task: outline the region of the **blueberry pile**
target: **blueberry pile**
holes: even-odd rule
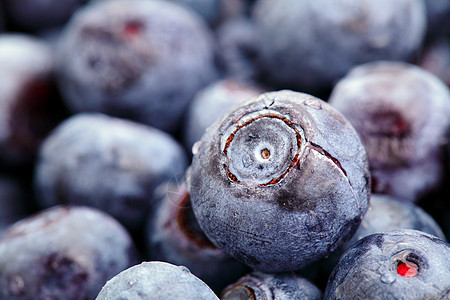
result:
[[[450,162],[450,0],[442,0],[66,0],[2,0],[0,10],[0,300],[39,299],[51,300],[196,299],[254,300],[281,299],[450,299]]]

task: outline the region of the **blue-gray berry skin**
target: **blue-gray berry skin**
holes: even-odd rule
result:
[[[362,220],[361,224],[356,232],[350,240],[346,242],[321,263],[325,273],[330,274],[332,270],[339,260],[340,256],[355,243],[359,240],[367,236],[372,234],[404,229],[411,229],[421,231],[425,233],[433,235],[445,241],[446,237],[437,223],[430,215],[421,208],[412,203],[401,201],[388,195],[376,194],[371,194],[369,207]]]
[[[120,273],[106,283],[96,298],[96,300],[147,299],[164,300],[168,299],[205,300],[218,300],[218,298],[210,288],[202,281],[195,276],[184,266],[178,266],[164,262],[154,261],[150,261],[136,265]]]
[[[44,30],[64,25],[73,13],[88,0],[4,0],[3,4],[7,17],[11,23],[21,30],[36,31]]]
[[[293,273],[268,274],[260,272],[253,272],[239,279],[237,282],[230,285],[222,292],[221,300],[246,300],[250,299],[255,300],[267,300],[271,299],[284,300],[294,299],[301,300],[322,300],[322,292],[309,281]]]
[[[34,159],[40,144],[45,137],[66,115],[60,99],[57,95],[54,83],[54,63],[50,47],[44,41],[30,35],[15,33],[0,34],[0,77],[3,78],[0,83],[0,162],[13,166],[28,164]]]
[[[354,66],[371,61],[380,60],[407,60],[420,48],[426,28],[426,14],[423,0],[405,0],[395,1],[387,0],[377,1],[365,0],[361,1],[333,0],[310,1],[306,0],[284,0],[278,1],[260,0],[255,3],[253,15],[261,36],[261,63],[264,67],[269,81],[282,87],[296,87],[305,90],[330,88],[335,81],[346,74]]]
[[[95,113],[81,113],[73,116],[59,125],[44,142],[41,148],[35,169],[34,182],[38,203],[44,207],[65,203],[92,206],[107,212],[118,219],[130,229],[134,230],[142,225],[153,201],[153,190],[161,183],[184,171],[187,166],[187,161],[184,150],[170,135],[157,129],[130,121]]]
[[[234,107],[253,97],[262,93],[262,89],[250,84],[241,82],[232,78],[228,78],[213,83],[201,90],[196,96],[190,106],[186,116],[186,123],[184,135],[184,139],[186,148],[191,149],[194,144],[200,139],[208,127],[218,120],[224,117]]]
[[[194,155],[188,182],[194,212],[201,227],[212,242],[227,253],[257,270],[265,272],[282,272],[296,270],[332,252],[355,232],[368,206],[370,183],[367,159],[364,148],[356,132],[344,117],[322,100],[306,94],[286,90],[263,94],[239,106],[222,121],[211,126],[202,138]]]
[[[402,300],[425,299],[447,299],[450,295],[450,245],[437,237],[415,230],[400,230],[370,235],[357,242],[343,255],[331,275],[325,292],[324,299],[398,299]]]
[[[93,299],[107,281],[118,273],[136,263],[135,250],[134,245],[127,231],[115,220],[108,215],[93,208],[81,207],[57,206],[41,212],[36,215],[27,218],[9,227],[0,241],[0,299]]]
[[[174,130],[178,125],[185,110],[197,91],[215,79],[216,71],[213,62],[213,36],[200,17],[184,7],[168,1],[113,0],[111,1],[96,1],[77,11],[66,27],[58,47],[58,67],[60,79],[60,86],[68,106],[75,112],[88,111],[95,111],[128,118],[166,130]]]
[[[442,180],[443,176],[442,148],[441,144],[446,130],[450,123],[450,93],[448,87],[435,76],[421,68],[407,63],[381,61],[366,64],[356,67],[345,77],[337,83],[330,96],[329,103],[346,117],[359,133],[367,151],[373,180],[373,192],[378,193],[388,194],[405,201],[416,201],[437,188]]]
[[[250,271],[246,265],[237,261],[212,244],[199,227],[198,223],[195,218],[190,201],[190,196],[184,183],[175,184],[174,181],[166,184],[163,184],[157,189],[163,192],[163,196],[153,211],[148,220],[147,243],[147,256],[152,260],[164,261],[178,265],[186,266],[193,274],[205,282],[215,292],[220,293],[224,287],[233,282]]]
[[[216,30],[218,50],[218,61],[225,77],[231,77],[246,82],[253,82],[257,80],[260,75],[261,71],[258,64],[259,46],[259,37],[257,29],[252,19],[245,16],[240,16],[228,20],[221,24]]]

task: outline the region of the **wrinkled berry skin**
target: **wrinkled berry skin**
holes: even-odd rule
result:
[[[357,134],[346,119],[322,100],[309,95],[288,90],[263,94],[238,107],[223,120],[210,127],[202,138],[192,163],[189,177],[189,186],[193,208],[200,226],[212,242],[227,253],[257,270],[265,272],[282,272],[296,270],[330,253],[352,235],[357,228],[368,206],[370,183],[366,154]]]
[[[97,1],[77,11],[67,26],[61,38],[58,49],[58,66],[61,90],[64,94],[68,107],[75,112],[94,111],[131,119],[166,130],[173,130],[178,126],[183,113],[198,90],[216,78],[216,71],[213,62],[213,40],[211,32],[198,15],[179,5],[166,1],[112,0],[114,1]]]
[[[51,48],[43,41],[29,34],[0,34],[0,80],[0,162],[13,166],[28,164],[34,159],[40,144],[46,136],[67,114],[56,92],[56,88],[54,84],[54,63]]]
[[[200,139],[208,127],[218,120],[224,117],[234,107],[253,97],[262,93],[262,89],[256,87],[249,84],[243,83],[231,78],[217,81],[201,90],[196,96],[190,106],[186,116],[184,138],[186,147],[189,149]]]
[[[443,177],[443,168],[441,142],[450,123],[450,93],[448,87],[435,76],[419,67],[406,63],[381,61],[366,64],[356,67],[345,77],[337,83],[330,96],[329,103],[346,117],[352,124],[360,135],[367,152],[373,181],[372,188],[375,193],[389,194],[403,201],[417,201],[423,196],[437,188]]]
[[[73,204],[90,206],[98,208],[114,216],[130,229],[134,230],[142,226],[152,204],[154,189],[161,183],[184,171],[187,166],[187,160],[183,149],[169,134],[145,125],[96,113],[81,113],[71,117],[59,125],[47,138],[41,147],[34,174],[34,185],[38,202],[43,208],[57,204]]]
[[[343,255],[331,275],[323,299],[401,299],[405,300],[422,299],[448,299],[450,288],[450,245],[437,237],[414,230],[399,230],[369,235],[358,242]],[[412,267],[407,273],[408,267]]]
[[[0,241],[0,299],[94,299],[107,280],[136,262],[134,245],[127,231],[115,220],[109,216],[93,208],[61,206],[57,206],[25,219],[11,226]]]
[[[62,25],[66,22],[74,11],[88,0],[8,0],[4,0],[3,3],[8,19],[16,26],[23,30],[29,30],[34,31],[43,30]]]
[[[190,201],[190,197],[185,184],[177,185],[171,181],[170,183],[161,185],[156,191],[163,190],[163,196],[154,209],[148,220],[147,243],[147,253],[151,260],[165,261],[173,264],[186,266],[191,272],[205,282],[212,289],[218,293],[226,286],[240,277],[249,272],[249,268],[244,264],[237,261],[213,245],[201,230],[195,218]]]
[[[401,0],[397,1],[385,0],[379,1],[365,0],[361,1],[333,0],[310,1],[306,0],[283,0],[275,2],[271,0],[260,0],[255,3],[253,16],[260,33],[261,63],[265,69],[269,80],[278,86],[309,90],[313,89],[330,88],[335,81],[346,74],[354,66],[371,61],[380,60],[409,60],[413,53],[418,50],[422,42],[426,27],[426,14],[423,0]]]
[[[222,293],[221,300],[247,300],[245,299],[260,300],[274,299],[281,300],[295,299],[302,300],[322,300],[322,292],[309,281],[293,273],[271,274],[267,274],[259,272],[253,272],[243,277],[236,282],[228,286]]]
[[[120,273],[107,282],[95,299],[98,300],[110,300],[133,299],[139,300],[150,299],[160,300],[171,299],[177,299],[196,300],[200,299],[209,300],[219,300],[214,293],[206,284],[195,276],[184,266],[178,266],[164,262],[154,261],[150,261],[136,265]]]

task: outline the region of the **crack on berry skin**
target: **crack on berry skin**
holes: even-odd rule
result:
[[[325,150],[320,146],[314,143],[310,142],[309,141],[310,147],[311,149],[316,151],[330,160],[342,171],[345,176],[346,177],[347,177],[347,173],[343,167],[342,166],[338,159],[337,159],[328,152]]]
[[[297,150],[291,162],[286,170],[282,174],[275,178],[274,178],[267,182],[257,184],[260,186],[266,186],[278,183],[291,171],[298,162],[300,158],[300,151],[302,143],[302,139],[300,133],[295,125],[285,116],[277,113],[266,112],[268,113],[262,113],[250,119],[245,121],[241,124],[238,124],[235,129],[231,132],[225,142],[223,149],[223,154],[228,157],[228,149],[231,143],[234,139],[239,130],[255,122],[256,121],[265,118],[280,120],[295,132]],[[226,172],[230,180],[237,183],[241,182],[234,173],[229,170],[229,163],[226,167]],[[271,154],[269,149],[265,148],[260,152],[261,157],[266,160],[269,159]],[[233,123],[236,123],[252,113],[243,115],[236,119]]]

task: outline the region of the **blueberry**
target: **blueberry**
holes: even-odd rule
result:
[[[309,281],[293,273],[269,274],[258,272],[253,272],[243,277],[236,282],[227,287],[222,293],[221,300],[245,300],[250,299],[255,300],[280,299],[314,300],[318,300],[322,299],[322,292]]]
[[[136,259],[134,246],[129,235],[119,223],[109,216],[92,208],[59,206],[48,209],[15,224],[10,227],[0,241],[0,299],[93,299],[98,293],[103,285],[116,274],[134,264]]]
[[[217,120],[223,118],[232,108],[245,101],[260,94],[263,90],[250,84],[243,83],[231,78],[215,82],[201,90],[196,96],[189,108],[186,118],[186,123],[184,136],[185,144],[188,149],[192,149],[192,147],[202,136],[207,128]]]
[[[81,113],[71,117],[58,126],[44,142],[41,148],[35,169],[34,184],[39,204],[43,207],[66,203],[91,206],[107,212],[119,220],[130,229],[138,229],[143,223],[153,201],[153,192],[156,186],[178,174],[183,173],[188,165],[183,148],[169,135],[157,129],[130,121],[95,113]]]
[[[248,17],[241,16],[229,19],[218,27],[216,30],[218,50],[218,61],[223,71],[225,77],[232,77],[244,82],[253,82],[258,79],[261,72],[258,65],[258,58],[259,52],[258,41],[259,37],[254,22]]]
[[[271,0],[260,0],[255,3],[253,17],[260,33],[261,63],[265,69],[268,81],[284,88],[288,87],[311,91],[326,88],[331,88],[332,84],[354,66],[371,61],[380,60],[408,60],[421,46],[426,27],[426,14],[423,0],[376,1],[318,0],[314,1],[302,0],[283,0],[275,2]]]
[[[60,78],[60,85],[69,108],[76,112],[87,111],[95,111],[128,118],[166,130],[175,130],[185,110],[197,91],[215,79],[216,70],[213,61],[213,40],[211,32],[198,15],[183,7],[167,1],[113,0],[94,2],[83,9],[78,10],[66,27],[58,47],[58,67]]]
[[[351,239],[345,243],[327,259],[321,263],[324,272],[330,274],[333,268],[337,263],[342,253],[359,240],[371,234],[403,229],[411,229],[421,231],[435,236],[443,240],[447,239],[439,226],[433,218],[421,208],[412,203],[404,202],[387,195],[376,194],[372,194],[370,198],[370,202],[368,210],[363,218],[360,226]]]
[[[54,128],[66,115],[53,83],[54,64],[51,49],[44,42],[34,37],[22,34],[1,34],[0,39],[0,75],[2,79],[0,85],[0,161],[11,166],[15,166],[29,163],[34,159],[39,146],[50,130]]]
[[[186,267],[173,265],[165,262],[152,261],[143,263],[134,266],[120,273],[106,283],[95,300],[145,299],[153,299],[157,300],[174,299],[196,300],[200,299],[209,300],[207,299],[217,300],[218,298],[210,288],[203,282],[191,273]]]
[[[171,183],[163,184],[157,189],[163,192],[163,197],[148,219],[147,248],[148,256],[152,260],[158,260],[185,266],[196,276],[205,282],[210,288],[219,293],[227,285],[236,280],[248,272],[249,268],[245,265],[235,260],[213,245],[201,230],[195,218],[190,202],[190,197],[185,184],[181,183],[169,182]]]
[[[357,228],[368,206],[369,188],[369,174],[366,154],[357,133],[343,116],[321,100],[306,94],[286,90],[263,94],[239,106],[222,121],[211,126],[202,138],[192,163],[188,184],[194,211],[200,226],[212,242],[227,253],[257,270],[265,272],[280,272],[296,270],[330,253],[353,234]]]
[[[450,245],[436,237],[416,230],[401,230],[370,235],[359,241],[343,255],[330,277],[325,293],[324,299],[444,299],[448,299],[450,288]]]
[[[367,152],[373,180],[372,188],[375,193],[389,194],[403,201],[416,201],[438,187],[443,177],[443,169],[441,143],[446,130],[450,123],[450,94],[448,89],[437,77],[418,67],[407,63],[382,61],[365,64],[354,68],[347,76],[337,83],[329,99],[329,103],[347,117],[360,135]]]
[[[8,0],[3,0],[3,5],[8,18],[15,26],[22,30],[26,30],[35,31],[42,30],[63,25],[69,18],[74,11],[88,0]]]

